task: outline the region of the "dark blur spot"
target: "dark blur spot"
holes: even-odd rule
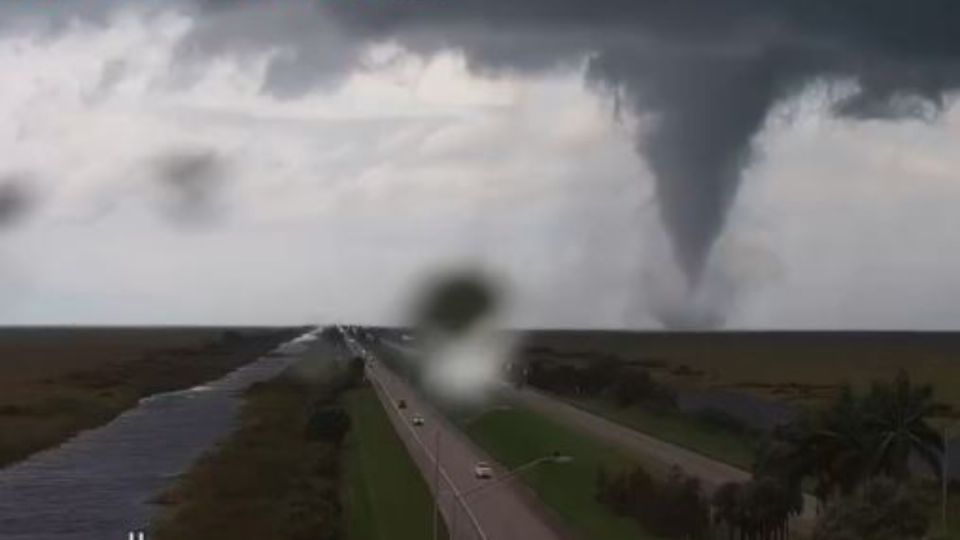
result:
[[[19,176],[7,176],[0,179],[0,229],[11,228],[20,224],[32,208],[34,201],[34,197],[27,180]]]
[[[422,328],[441,331],[450,334],[462,334],[491,311],[496,306],[496,296],[491,286],[481,277],[468,273],[463,273],[442,278],[427,291],[418,314],[418,322]]]
[[[157,177],[163,191],[163,205],[170,217],[177,221],[196,222],[203,221],[213,216],[217,209],[217,199],[221,192],[225,170],[222,160],[213,151],[203,150],[193,150],[167,154],[159,159],[157,167]]]

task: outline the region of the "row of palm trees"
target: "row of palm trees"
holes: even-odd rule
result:
[[[858,395],[847,385],[831,405],[818,413],[807,415],[775,429],[760,455],[753,480],[745,484],[731,484],[721,487],[714,495],[715,518],[727,526],[732,538],[738,533],[743,540],[777,540],[787,537],[789,518],[803,511],[803,488],[809,488],[823,507],[838,496],[850,496],[871,479],[885,477],[905,485],[919,464],[940,475],[945,442],[928,421],[942,410],[934,401],[932,386],[912,384],[906,372],[901,371],[893,381],[874,384],[864,395]]]

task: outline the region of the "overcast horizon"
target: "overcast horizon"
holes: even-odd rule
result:
[[[675,257],[683,235],[664,226],[662,190],[639,135],[658,127],[648,115],[624,113],[622,98],[593,84],[590,57],[575,52],[543,69],[485,69],[463,48],[413,50],[421,41],[401,37],[360,41],[324,13],[304,17],[307,1],[227,2],[207,10],[189,2],[87,0],[32,8],[25,2],[0,2],[0,266],[0,325],[187,325],[355,323],[403,324],[412,300],[430,278],[446,270],[480,269],[504,291],[506,327],[660,329],[663,309],[692,310],[726,329],[859,329],[950,330],[960,328],[960,112],[948,87],[938,114],[908,114],[893,120],[835,115],[837,98],[853,94],[855,84],[808,84],[771,104],[716,238],[693,238],[708,247],[701,283],[695,294],[686,291],[686,278],[698,255]],[[318,51],[313,63],[303,63],[304,50]]]

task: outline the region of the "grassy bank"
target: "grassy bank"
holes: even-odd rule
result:
[[[432,538],[432,499],[420,473],[408,455],[373,390],[368,387],[350,392],[345,397],[345,404],[352,420],[352,430],[345,443],[345,476],[343,485],[347,511],[347,537],[351,540],[390,540],[398,538]]]
[[[678,411],[653,411],[637,406],[620,409],[605,401],[598,400],[573,400],[572,403],[588,411],[615,422],[665,441],[694,451],[717,460],[725,462],[745,470],[751,470],[754,462],[756,442],[748,434],[735,433],[726,428],[713,425],[708,422]]]
[[[27,329],[0,329],[0,466],[22,459],[34,452],[59,444],[79,431],[102,425],[133,405],[141,398],[155,393],[187,388],[219,377],[255,359],[296,334],[299,330],[198,328],[126,329]]]
[[[371,388],[361,384],[359,366],[347,360],[353,357],[337,343],[321,339],[303,359],[275,379],[252,387],[247,393],[237,429],[193,466],[160,500],[169,507],[154,524],[152,538],[159,540],[340,540],[383,540],[397,538],[430,538],[432,534],[432,498]],[[343,417],[349,427],[342,439],[328,432],[331,423],[316,420],[330,415]]]
[[[346,422],[346,416],[335,402],[345,382],[327,370],[291,369],[273,380],[255,385],[247,392],[238,427],[233,434],[199,460],[177,484],[159,499],[169,507],[154,524],[152,538],[159,540],[225,539],[236,540],[332,540],[342,537],[342,515],[340,497],[341,446],[342,428],[334,436],[316,425],[317,411],[331,411]],[[304,379],[306,371],[315,378]]]
[[[602,538],[606,540],[633,540],[654,538],[642,530],[632,519],[617,516],[595,499],[598,469],[602,466],[609,470],[626,469],[632,464],[624,455],[582,436],[549,419],[524,409],[503,409],[489,412],[470,423],[466,428],[469,435],[499,462],[510,469],[556,451],[574,458],[572,462],[563,464],[546,464],[523,473],[523,479],[553,511],[584,538]]]

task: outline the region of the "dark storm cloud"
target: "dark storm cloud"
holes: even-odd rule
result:
[[[205,68],[202,62],[210,57],[227,54],[260,54],[271,51],[274,55],[266,70],[264,91],[280,97],[296,96],[320,88],[328,88],[336,84],[344,74],[358,67],[365,42],[344,34],[322,14],[322,2],[311,0],[200,0],[195,4],[184,9],[199,9],[192,30],[180,46],[179,61],[201,71]]]
[[[960,87],[960,3],[952,0],[669,0],[425,0],[411,1],[374,0],[361,2],[326,2],[325,11],[361,40],[396,39],[413,50],[428,54],[441,50],[461,50],[476,70],[536,71],[587,58],[589,78],[634,112],[650,118],[653,126],[637,142],[655,175],[662,219],[674,242],[675,258],[695,286],[739,187],[743,169],[751,162],[753,142],[774,106],[814,82],[843,82],[855,90],[833,106],[835,114],[860,119],[892,119],[908,116],[930,117],[943,107],[946,93]]]
[[[23,0],[0,0],[0,27],[8,27],[11,13],[34,19],[50,18],[56,27],[76,18],[101,24],[112,11],[132,5],[155,9],[174,7],[193,16],[193,24],[176,57],[180,68],[204,70],[203,60],[221,55],[274,53],[266,73],[264,90],[279,96],[291,96],[333,84],[362,65],[365,45],[393,41],[416,53],[462,52],[473,70],[483,73],[535,73],[586,62],[588,82],[646,121],[636,143],[655,176],[660,213],[673,242],[673,256],[685,272],[690,290],[696,287],[739,188],[742,175],[755,155],[754,145],[773,108],[813,84],[836,84],[842,91],[830,110],[836,115],[857,120],[935,117],[960,85],[960,0],[138,0],[97,0],[54,2],[40,10]],[[170,187],[185,201],[209,201],[213,195],[195,196],[196,187]]]
[[[589,82],[614,96],[627,109],[652,121],[636,143],[657,179],[657,193],[663,221],[674,242],[674,257],[695,286],[739,188],[743,169],[751,163],[754,141],[773,107],[814,82],[842,82],[854,90],[832,106],[834,114],[857,119],[931,118],[944,106],[946,93],[960,87],[960,2],[950,0],[244,0],[171,0],[177,8],[194,16],[194,24],[178,55],[181,67],[204,69],[199,61],[215,55],[274,52],[265,77],[265,90],[279,96],[292,96],[332,84],[362,63],[364,45],[391,40],[425,56],[447,49],[464,53],[472,69],[479,72],[535,72],[587,61]],[[57,21],[71,16],[99,22],[118,0],[88,0],[57,8]],[[141,0],[140,6],[155,10],[158,0]]]
[[[129,0],[90,0],[43,2],[16,0],[0,0],[0,32],[9,31],[21,31],[28,28],[34,35],[45,36],[53,36],[68,29],[77,22],[101,26],[106,24],[114,13],[130,4]],[[167,3],[163,0],[138,0],[137,5],[143,8],[155,10],[163,8]]]
[[[161,204],[169,217],[179,222],[196,223],[210,219],[218,208],[218,198],[222,191],[225,178],[225,165],[215,153],[205,150],[187,150],[167,153],[157,159],[155,165],[155,177],[160,186]]]

